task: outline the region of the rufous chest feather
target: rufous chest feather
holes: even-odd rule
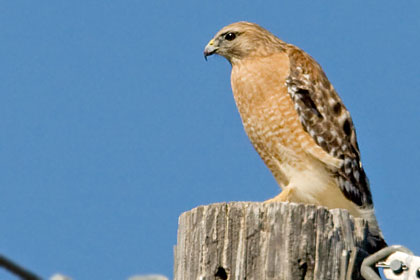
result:
[[[242,117],[246,117],[249,113],[256,114],[263,111],[263,108],[273,106],[288,94],[285,81],[289,74],[289,61],[288,56],[284,53],[278,53],[273,55],[265,57],[248,58],[238,62],[232,67],[231,82],[233,93],[239,111]]]
[[[287,54],[283,53],[279,53],[264,57],[249,58],[239,61],[232,67],[231,82],[234,97],[246,130],[248,125],[256,125],[259,123],[265,126],[270,122],[275,122],[279,126],[292,116],[297,114],[293,109],[292,101],[287,91],[286,80],[289,75],[290,64]]]

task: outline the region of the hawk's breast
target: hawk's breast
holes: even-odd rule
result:
[[[263,148],[271,152],[278,152],[278,148],[286,150],[282,153],[289,153],[294,157],[303,157],[305,145],[309,145],[312,140],[310,136],[304,131],[299,119],[286,85],[286,80],[289,75],[289,60],[287,54],[283,53],[279,53],[271,56],[245,59],[234,65],[232,69],[231,82],[234,96],[245,130],[254,146],[259,149]],[[278,160],[285,160],[282,157]]]

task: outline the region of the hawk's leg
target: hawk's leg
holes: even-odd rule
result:
[[[293,201],[294,192],[293,188],[289,187],[287,187],[278,195],[271,199],[264,201],[264,203],[281,202],[289,202]]]

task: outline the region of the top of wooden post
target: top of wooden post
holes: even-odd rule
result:
[[[368,226],[366,221],[350,216],[346,210],[338,209],[330,210],[319,206],[289,203],[230,202],[232,203],[219,203],[198,207],[184,213],[179,217],[178,239],[175,251],[174,280],[189,279],[260,279],[361,279],[359,270],[361,262],[366,255],[365,249]]]

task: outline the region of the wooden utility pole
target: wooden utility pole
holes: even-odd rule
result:
[[[364,243],[368,228],[365,220],[352,218],[347,211],[338,209],[328,210],[322,207],[290,203],[275,203],[234,202],[230,203],[220,203],[198,207],[182,214],[179,219],[178,239],[175,249],[174,280],[263,280],[267,279],[286,280],[308,279],[327,280],[362,279],[359,272],[361,262],[366,255]]]

